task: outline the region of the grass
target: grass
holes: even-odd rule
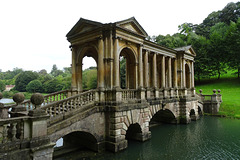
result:
[[[223,103],[221,105],[219,111],[219,115],[223,115],[229,117],[240,118],[240,80],[235,78],[233,78],[230,76],[225,76],[225,77],[219,80],[215,79],[208,80],[204,80],[203,82],[196,84],[196,86],[195,86],[198,93],[199,93],[199,89],[201,89],[204,91],[201,93],[206,94],[213,94],[212,90],[215,89],[220,89],[221,91]]]

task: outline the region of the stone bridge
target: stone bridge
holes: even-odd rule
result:
[[[113,152],[117,152],[128,147],[127,139],[132,139],[140,141],[145,141],[151,138],[150,125],[160,122],[177,124],[182,123],[189,123],[193,120],[197,120],[203,114],[204,108],[205,96],[201,94],[196,95],[194,85],[194,58],[196,55],[191,46],[188,46],[176,49],[169,49],[147,40],[147,34],[137,21],[133,18],[113,23],[104,24],[97,22],[87,20],[81,18],[67,35],[68,40],[71,44],[72,56],[72,85],[71,90],[62,91],[45,96],[44,97],[39,94],[34,94],[30,100],[23,102],[23,98],[21,94],[16,95],[14,99],[17,104],[13,106],[1,106],[0,133],[0,159],[14,159],[22,157],[22,159],[52,159],[53,152],[56,141],[63,137],[63,148],[87,148],[99,152],[103,150],[109,150]],[[97,88],[93,90],[83,91],[82,84],[82,61],[85,56],[90,56],[96,61],[98,71]],[[121,59],[126,59],[126,71],[125,86],[121,86],[120,63]],[[214,95],[210,102],[211,106],[214,104],[220,105],[221,101],[221,97],[220,93]],[[11,107],[10,116],[7,114]]]

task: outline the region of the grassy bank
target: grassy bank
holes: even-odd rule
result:
[[[203,90],[203,94],[213,94],[212,90],[215,89],[220,89],[221,91],[223,102],[221,105],[219,113],[219,115],[223,115],[229,117],[240,118],[240,80],[239,80],[235,78],[224,78],[219,80],[215,79],[209,80],[205,80],[200,83],[196,83],[196,89],[199,94],[199,89],[201,89]]]

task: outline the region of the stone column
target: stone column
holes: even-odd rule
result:
[[[146,53],[144,55],[144,87],[147,88],[148,88],[148,51],[146,51]]]
[[[77,84],[78,88],[77,88],[79,92],[83,91],[82,84],[82,60],[80,64],[79,62],[77,65]]]
[[[171,59],[169,56],[168,61],[168,78],[169,84],[168,82],[169,86],[167,87],[172,88],[172,72],[171,63]]]
[[[98,88],[104,88],[104,68],[103,55],[104,51],[103,53],[104,49],[102,36],[98,41]]]
[[[161,63],[161,87],[163,88],[167,87],[165,85],[165,56],[162,56]]]
[[[114,64],[113,68],[114,76],[114,88],[120,88],[120,84],[119,81],[120,83],[119,76],[119,61],[118,46],[118,42],[119,44],[118,39],[116,36],[114,44],[114,53],[113,51],[114,56],[113,54],[114,60]]]
[[[191,71],[192,69],[191,73],[191,77],[192,81],[191,86],[193,89],[195,87],[194,80],[194,62],[192,60],[191,65],[192,63],[191,68],[192,66]]]
[[[76,90],[77,88],[77,83],[76,68],[76,58],[77,60],[76,55],[76,50],[73,46],[72,49],[72,81],[71,88],[72,90]]]
[[[186,59],[182,58],[182,87],[185,88],[186,88],[186,79],[185,66],[185,60]]]
[[[138,57],[139,55],[138,60],[138,78],[139,86],[137,87],[142,88],[143,86],[143,70],[142,55],[142,50],[143,46],[141,44],[139,47],[139,53]]]
[[[152,78],[153,82],[153,87],[156,88],[157,86],[156,73],[157,73],[156,70],[157,69],[156,66],[157,68],[156,63],[156,53],[153,53],[153,67],[152,65],[153,69],[153,78],[152,76],[153,80]]]
[[[173,82],[173,87],[176,88],[177,88],[177,59],[174,59],[174,69]]]

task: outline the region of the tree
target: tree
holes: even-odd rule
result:
[[[53,80],[48,81],[43,84],[44,91],[47,93],[51,93],[55,92],[60,91],[63,89],[63,85],[56,79],[51,79]]]
[[[63,71],[62,70],[58,70],[57,66],[56,65],[55,63],[52,68],[51,72],[50,72],[53,77],[57,77],[59,75],[63,74]]]
[[[93,89],[97,88],[97,71],[96,67],[91,67],[83,71],[82,76],[83,74],[82,78],[83,77],[82,83],[84,91],[85,90]]]
[[[5,85],[3,81],[1,79],[0,82],[0,92],[3,92],[5,89]]]
[[[47,70],[45,69],[43,69],[39,71],[39,74],[42,75],[47,75]]]
[[[226,43],[228,47],[227,49],[228,51],[228,64],[230,68],[234,70],[236,69],[237,70],[237,74],[238,80],[240,77],[240,58],[239,54],[240,48],[240,17],[237,22],[238,23],[232,22],[231,21],[229,28],[227,32],[226,39]]]
[[[222,73],[226,73],[226,66],[227,60],[226,62],[227,52],[225,44],[226,32],[227,34],[228,27],[225,23],[221,22],[222,23],[218,23],[210,29],[210,48],[208,56],[211,58],[209,65],[210,65],[214,75],[218,75],[218,78],[219,80]]]
[[[124,88],[122,89],[126,88],[126,58],[121,57],[123,58],[120,60],[120,76],[121,84],[121,88]]]
[[[26,91],[31,93],[42,92],[43,90],[43,86],[41,82],[42,81],[35,79],[37,80],[32,80],[31,83],[30,81],[26,87]]]
[[[38,78],[39,77],[37,73],[35,72],[29,71],[25,71],[21,73],[20,73],[16,79],[15,84],[15,89],[21,92],[25,92],[26,91],[26,87],[29,82]]]

